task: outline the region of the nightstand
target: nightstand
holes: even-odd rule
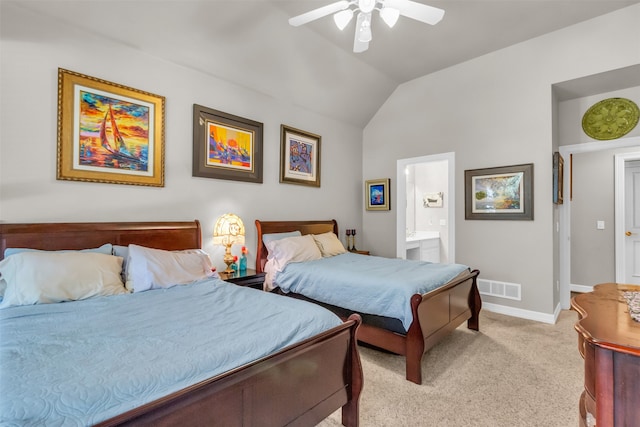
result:
[[[349,250],[349,252],[354,253],[360,254],[363,255],[370,255],[370,251],[360,250]]]
[[[248,269],[243,272],[236,272],[231,274],[227,274],[222,272],[219,273],[220,278],[225,281],[235,284],[239,286],[243,286],[250,287],[254,289],[262,290],[263,286],[265,273],[256,273],[256,271],[252,269]]]

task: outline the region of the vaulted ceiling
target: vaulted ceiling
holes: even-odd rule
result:
[[[330,3],[334,0],[11,0],[2,0],[63,21],[159,57],[206,73],[359,127],[364,127],[399,84],[508,46],[640,2],[640,0],[417,0],[445,10],[444,19],[434,27],[402,16],[394,28],[390,30],[376,13],[372,21],[373,38],[366,53],[353,53],[354,21],[341,32],[329,16],[299,27],[291,27],[287,21],[291,17]]]

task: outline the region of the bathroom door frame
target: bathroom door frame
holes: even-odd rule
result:
[[[449,152],[434,155],[430,155],[397,160],[396,191],[397,206],[396,227],[396,236],[397,242],[396,257],[406,259],[406,215],[407,211],[406,182],[406,175],[405,170],[408,165],[427,163],[439,161],[447,161],[448,185],[443,198],[443,203],[447,205],[448,209],[447,221],[448,235],[448,248],[447,255],[448,263],[455,263],[455,203],[456,199],[455,194],[455,152]]]

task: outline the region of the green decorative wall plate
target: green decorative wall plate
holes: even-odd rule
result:
[[[599,140],[609,140],[619,138],[631,131],[638,123],[640,115],[640,110],[634,102],[628,99],[622,98],[610,98],[598,102],[589,108],[584,115],[582,121],[582,126],[585,133],[592,138]]]

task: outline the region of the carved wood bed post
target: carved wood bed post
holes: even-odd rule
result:
[[[406,339],[406,379],[417,384],[422,384],[422,378],[421,363],[424,352],[425,345],[422,331],[419,321],[414,321],[407,332]],[[418,308],[423,299],[421,294],[414,294],[410,301],[412,315],[414,319],[418,319]]]
[[[347,375],[350,379],[349,390],[350,400],[342,409],[342,425],[349,427],[359,427],[359,398],[364,385],[362,365],[357,348],[357,340],[356,333],[362,322],[361,316],[357,314],[353,314],[349,316],[348,320],[354,320],[358,325],[352,329],[350,348],[351,360],[349,364],[351,372]]]
[[[469,306],[471,309],[471,316],[468,320],[467,324],[468,328],[479,332],[479,314],[481,310],[482,304],[481,298],[477,286],[477,274],[473,278],[471,290],[469,294]]]

